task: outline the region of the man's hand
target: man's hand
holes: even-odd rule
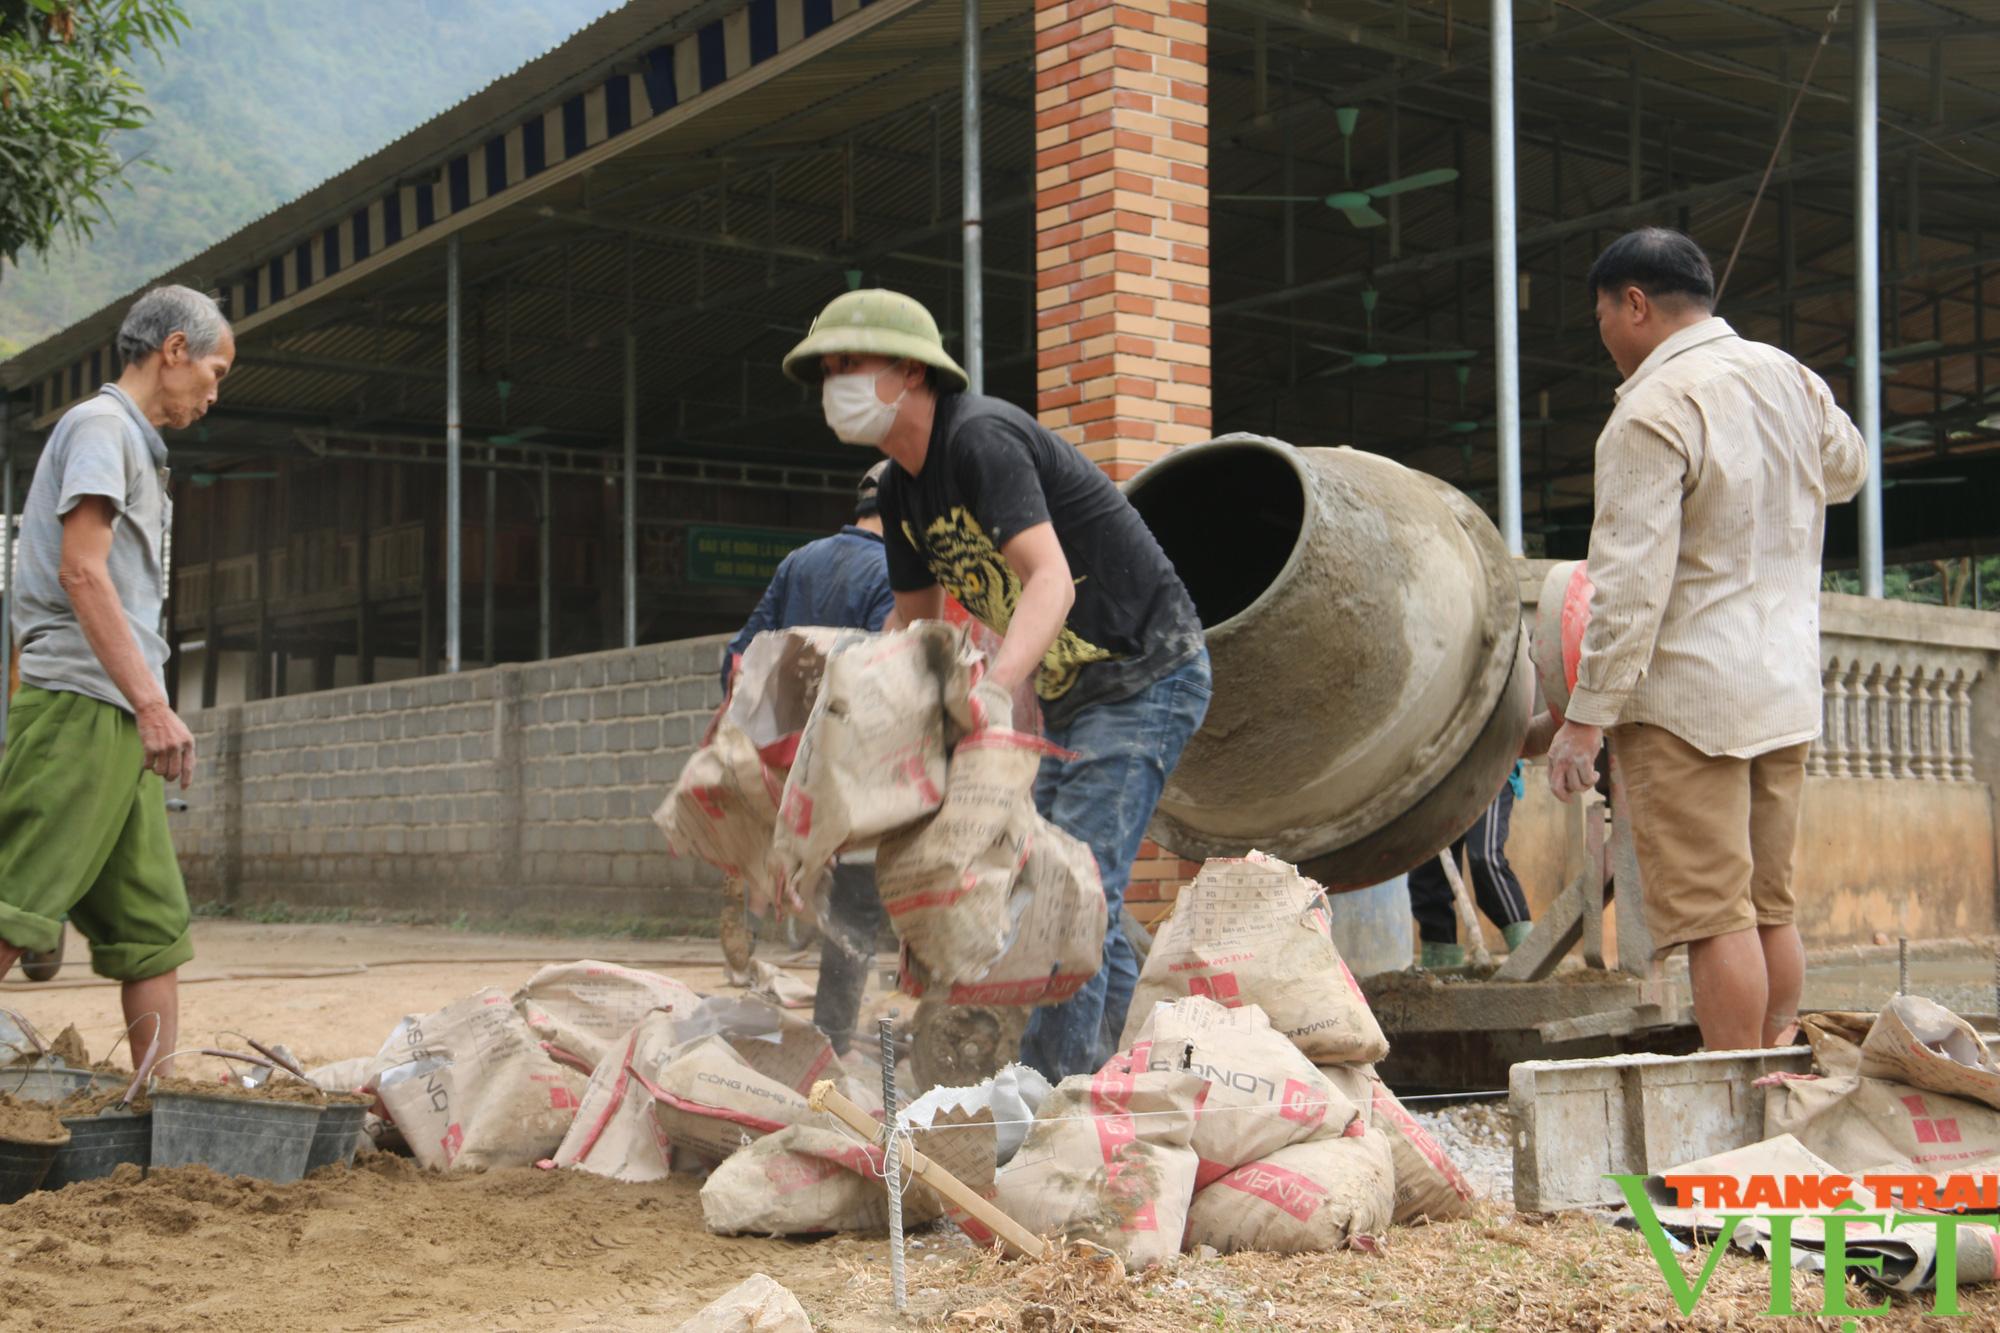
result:
[[[1603,742],[1602,728],[1567,720],[1556,734],[1548,749],[1549,786],[1559,800],[1566,802],[1596,785],[1598,778],[1596,759]]]
[[[191,785],[195,767],[194,740],[188,728],[165,702],[156,702],[141,707],[136,716],[140,736],[145,753],[144,769],[158,774],[169,783],[178,780],[183,791]]]

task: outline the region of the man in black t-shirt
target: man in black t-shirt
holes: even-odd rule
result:
[[[1211,677],[1202,632],[1192,601],[1155,539],[1115,485],[1077,451],[1012,404],[966,392],[967,376],[944,350],[932,316],[915,300],[893,292],[864,289],[834,299],[784,361],[784,372],[803,383],[820,383],[827,424],[846,443],[877,447],[893,461],[879,496],[896,610],[885,629],[941,617],[947,591],[1004,639],[976,693],[998,725],[1009,724],[1013,688],[1032,677],[1049,740],[1075,757],[1045,759],[1035,789],[1043,816],[1093,849],[1110,913],[1102,969],[1072,1000],[1035,1011],[1021,1057],[1053,1080],[1099,1069],[1122,1032],[1137,976],[1137,960],[1118,922],[1132,863],[1167,778],[1206,712]]]

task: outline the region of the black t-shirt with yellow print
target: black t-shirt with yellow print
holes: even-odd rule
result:
[[[999,549],[1025,529],[1050,521],[1075,581],[1076,595],[1064,629],[1044,659],[1034,684],[1049,723],[1061,727],[1087,704],[1128,698],[1195,657],[1204,643],[1192,601],[1157,542],[1115,484],[1079,452],[1011,403],[979,395],[960,393],[940,396],[924,468],[914,477],[895,464],[884,475],[880,492],[891,587],[908,593],[940,585],[985,624],[1004,635],[1022,589]]]

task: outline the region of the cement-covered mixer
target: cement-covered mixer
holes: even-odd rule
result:
[[[1503,785],[1525,735],[1534,695],[1515,566],[1492,522],[1456,488],[1386,458],[1346,448],[1299,448],[1257,435],[1230,435],[1171,454],[1132,478],[1125,490],[1189,588],[1204,627],[1215,673],[1211,707],[1166,787],[1151,832],[1159,844],[1189,859],[1240,855],[1254,848],[1290,860],[1333,891],[1376,885],[1432,857],[1470,827]]]

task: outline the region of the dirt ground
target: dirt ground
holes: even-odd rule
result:
[[[916,1234],[910,1252],[910,1315],[891,1313],[885,1241],[867,1236],[798,1242],[710,1236],[702,1225],[696,1180],[625,1186],[579,1173],[517,1170],[440,1175],[379,1155],[288,1187],[220,1178],[198,1167],[97,1181],[0,1207],[0,1329],[99,1330],[437,1329],[670,1330],[751,1272],[765,1272],[792,1290],[826,1333],[895,1328],[963,1331],[1239,1329],[1368,1330],[1617,1330],[1841,1327],[1840,1320],[1765,1320],[1769,1272],[1761,1262],[1725,1255],[1693,1317],[1682,1319],[1639,1239],[1582,1216],[1537,1221],[1490,1211],[1471,1221],[1392,1231],[1380,1253],[1194,1258],[1107,1286],[1066,1265],[1001,1264],[940,1229]],[[284,1042],[310,1062],[371,1054],[401,1015],[431,1009],[488,984],[514,988],[542,963],[594,957],[648,966],[710,991],[724,987],[714,943],[526,938],[377,925],[259,925],[203,921],[183,998],[184,1043],[205,1044],[233,1032]],[[99,1055],[119,1032],[116,989],[95,985],[75,961],[55,983],[0,985],[0,1006],[19,1010],[50,1035],[73,1022]],[[2000,1291],[1965,1296],[1965,1317],[1935,1326],[2000,1330]],[[1868,1331],[1932,1326],[1927,1299],[1860,1322]],[[1817,1304],[1817,1283],[1801,1275],[1802,1304]],[[1700,1272],[1699,1255],[1683,1259],[1691,1278]]]

